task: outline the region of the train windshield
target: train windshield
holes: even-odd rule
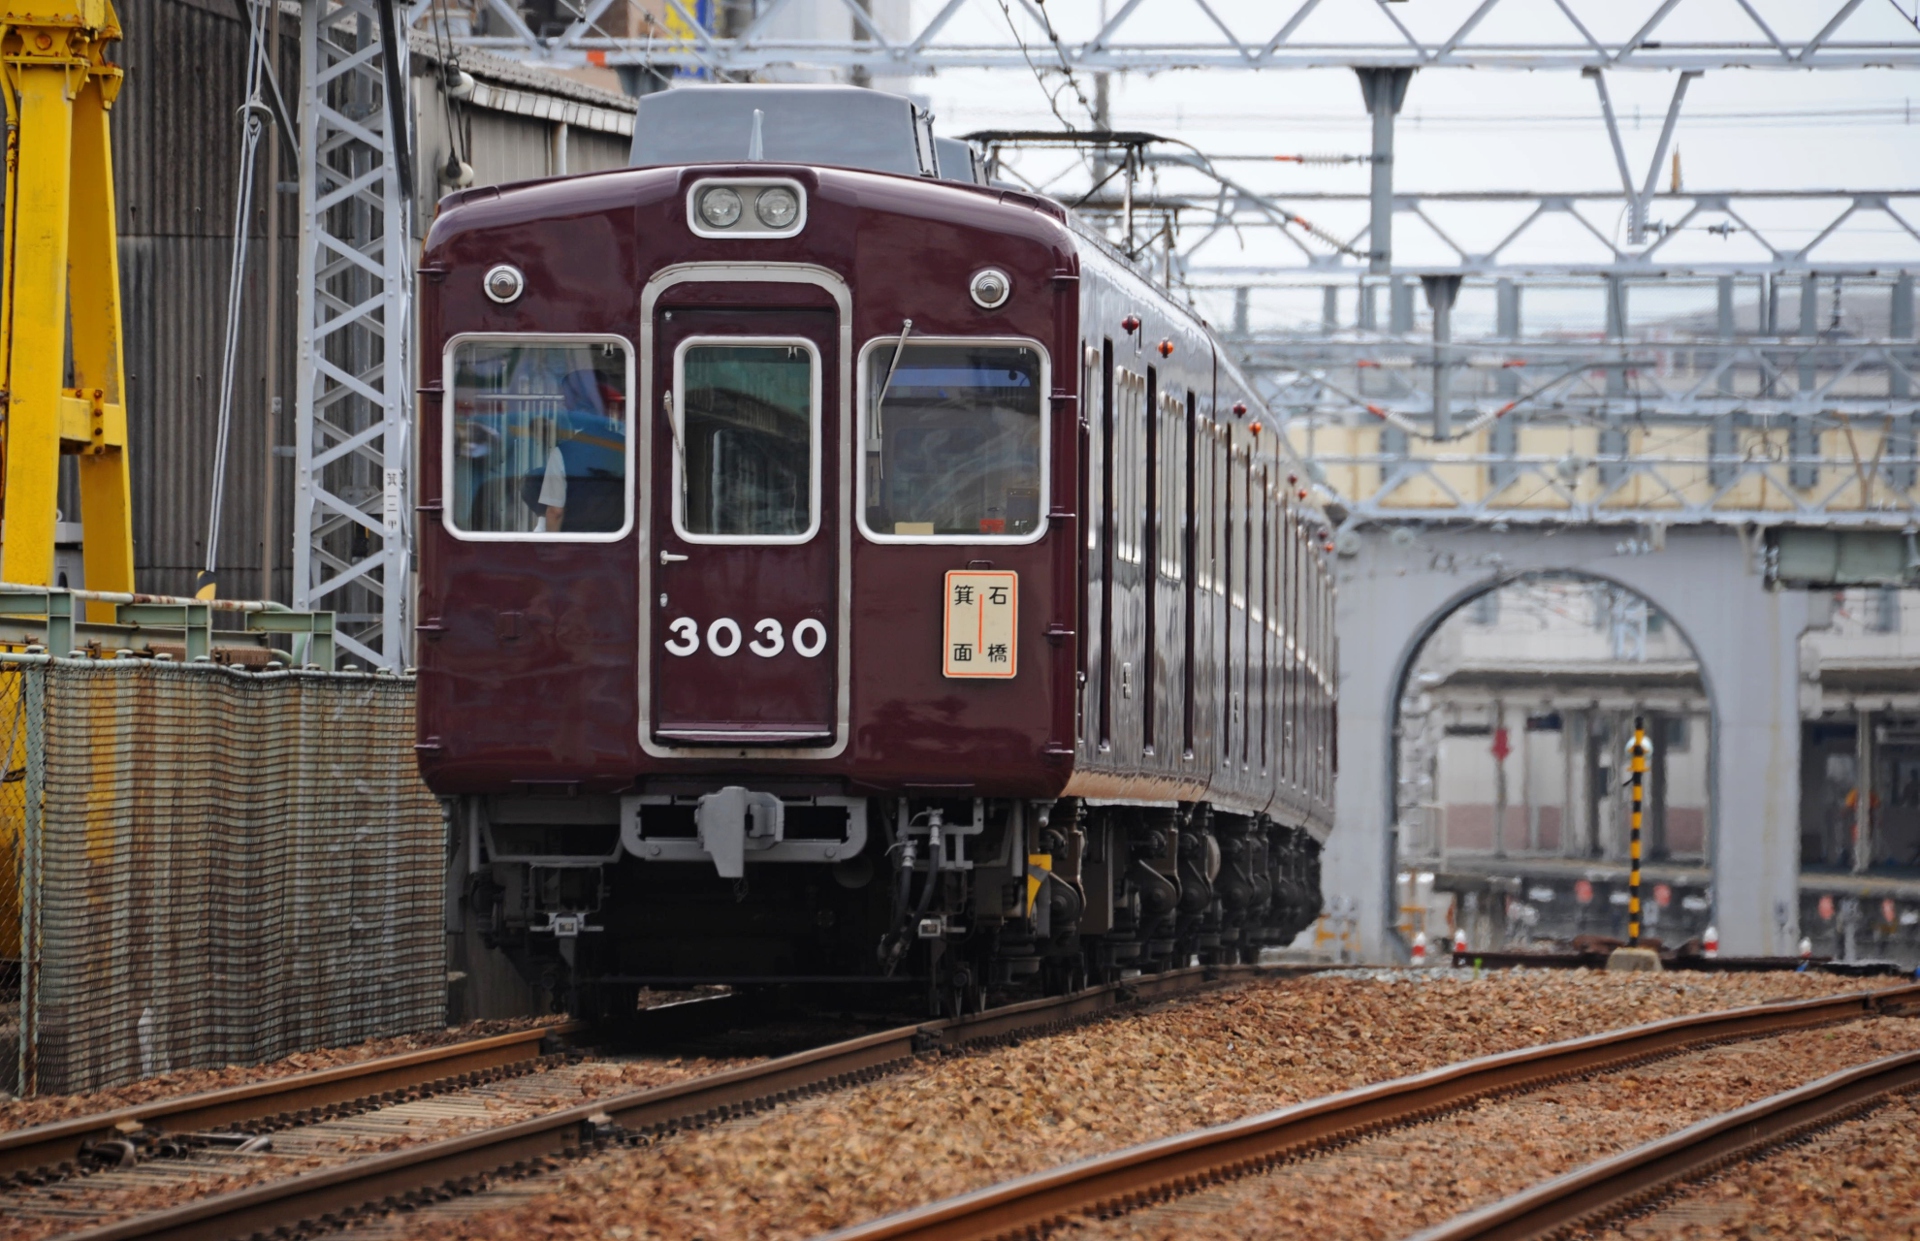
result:
[[[885,342],[869,350],[866,363],[865,522],[868,532],[883,537],[1032,538],[1041,522],[1043,360],[1037,348],[1016,344],[919,343],[908,341],[895,366],[896,344]]]
[[[682,535],[694,540],[798,541],[810,536],[817,523],[816,461],[818,368],[814,345],[804,339],[738,342],[707,337],[686,342],[679,351],[676,420],[681,483],[675,517]]]
[[[455,341],[448,354],[447,478],[446,522],[456,533],[472,536],[616,536],[627,526],[628,416],[632,353],[624,341],[609,339],[506,339],[490,337]]]

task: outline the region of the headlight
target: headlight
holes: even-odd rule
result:
[[[489,298],[499,304],[508,304],[519,298],[525,289],[525,277],[520,270],[509,264],[499,264],[489,269],[483,278],[483,289]]]
[[[1006,303],[1011,294],[1011,279],[1005,272],[998,269],[989,268],[979,272],[971,279],[969,290],[972,299],[983,309],[996,309]]]
[[[743,207],[741,198],[734,190],[724,187],[716,187],[705,192],[700,199],[700,213],[705,223],[714,228],[729,228],[740,219]]]
[[[798,215],[798,201],[794,194],[785,188],[773,187],[762,191],[757,197],[755,212],[761,223],[771,229],[782,229],[791,224]]]
[[[805,228],[807,212],[806,191],[799,183],[785,178],[744,177],[737,181],[699,180],[686,189],[685,208],[688,227],[695,235],[731,241],[791,238]]]

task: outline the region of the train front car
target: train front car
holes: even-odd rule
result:
[[[639,986],[892,979],[927,988],[944,1005],[978,1003],[989,987],[1064,985],[1115,960],[1085,951],[1082,803],[1068,793],[1085,761],[1085,432],[1079,410],[1082,239],[1052,202],[974,184],[972,167],[942,181],[927,120],[907,100],[849,87],[689,87],[642,100],[632,169],[460,194],[445,203],[428,240],[420,288],[423,359],[418,744],[423,775],[452,810],[457,911],[557,1001],[587,1012],[629,1007]],[[1119,872],[1108,896],[1137,905],[1133,878]]]

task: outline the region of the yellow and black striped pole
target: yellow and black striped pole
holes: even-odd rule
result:
[[[1644,780],[1647,767],[1647,744],[1643,717],[1636,716],[1633,742],[1630,754],[1631,784],[1630,859],[1628,918],[1628,947],[1638,947],[1641,928],[1641,872]]]

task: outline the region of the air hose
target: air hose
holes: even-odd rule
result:
[[[936,808],[927,812],[929,829],[928,848],[929,870],[917,904],[908,906],[913,868],[917,858],[914,838],[909,834],[903,842],[897,903],[905,916],[896,931],[882,940],[881,951],[884,973],[890,977],[913,942],[918,924],[931,907],[933,897],[939,885],[943,844],[943,812]]]

